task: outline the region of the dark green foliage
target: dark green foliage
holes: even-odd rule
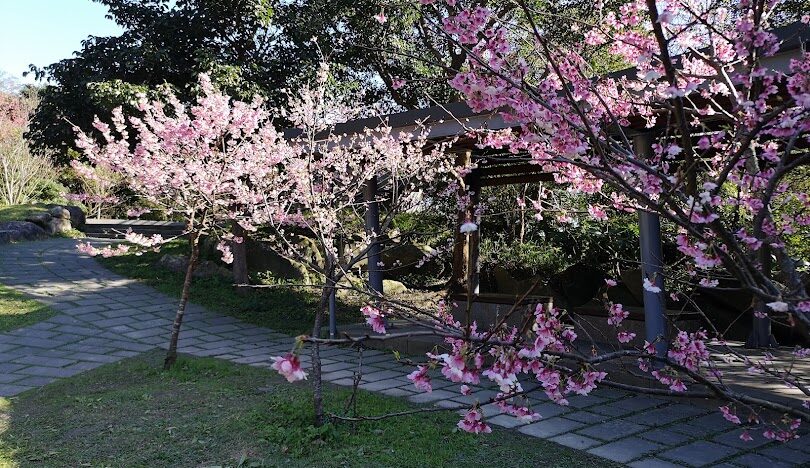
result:
[[[28,136],[38,146],[57,150],[60,164],[67,161],[66,149],[73,146],[75,138],[71,124],[89,130],[94,115],[107,116],[113,107],[123,104],[129,112],[136,93],[157,93],[161,86],[170,86],[182,96],[193,95],[197,74],[210,71],[215,82],[235,96],[248,99],[258,92],[278,100],[285,81],[290,75],[290,63],[281,63],[267,54],[276,35],[269,28],[273,10],[268,0],[178,0],[171,6],[167,0],[96,0],[109,8],[111,18],[124,28],[125,32],[120,37],[88,37],[74,56],[34,71],[38,76],[49,77],[53,83],[42,88],[40,104],[32,120]],[[307,73],[302,65],[300,73]]]
[[[576,221],[572,223],[560,223],[556,221],[557,211],[543,212],[543,218],[538,220],[529,200],[537,198],[538,185],[515,185],[502,187],[491,187],[484,190],[482,197],[488,201],[488,208],[481,227],[481,255],[482,269],[492,268],[497,265],[504,267],[516,277],[540,274],[546,277],[558,272],[575,263],[582,262],[609,272],[636,265],[639,253],[637,215],[625,213],[612,212],[608,221],[597,221],[587,216],[587,198],[583,195],[568,194],[564,187],[547,186],[552,193],[551,200],[563,207]],[[518,197],[526,199],[527,207],[522,212],[515,202]]]
[[[74,56],[33,71],[37,76],[51,79],[41,90],[41,99],[27,135],[36,147],[56,150],[57,162],[64,165],[71,159],[66,150],[74,146],[73,124],[89,131],[94,115],[106,118],[115,106],[123,106],[128,113],[137,113],[132,105],[139,92],[156,99],[165,87],[171,88],[184,100],[194,95],[198,73],[209,72],[214,83],[236,98],[250,99],[258,93],[275,107],[285,105],[287,89],[293,93],[310,78],[323,58],[333,64],[334,86],[358,92],[366,103],[381,103],[390,110],[422,107],[458,99],[446,81],[465,65],[466,53],[454,46],[433,27],[447,11],[446,6],[417,9],[413,2],[370,0],[302,0],[293,2],[274,0],[95,0],[109,8],[109,16],[126,30],[120,37],[88,37]],[[559,14],[584,18],[595,17],[593,2],[577,1],[564,3],[536,1],[534,7],[544,13],[535,18],[555,42],[562,45],[580,41],[582,35],[554,17]],[[511,4],[487,0],[477,2],[513,16],[516,21],[525,21]],[[378,24],[373,15],[382,11],[389,17],[385,24]],[[395,90],[392,84],[395,79],[407,79],[407,86]]]

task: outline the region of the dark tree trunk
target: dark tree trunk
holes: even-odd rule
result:
[[[320,344],[316,342],[312,343],[311,356],[313,397],[314,411],[314,423],[316,427],[320,426],[324,423],[323,400],[323,393],[320,356],[319,351]],[[312,337],[320,337],[323,317],[327,309],[332,291],[331,287],[324,287],[321,296],[315,318]],[[327,279],[327,285],[331,281]]]
[[[247,261],[246,245],[247,241],[247,233],[237,222],[233,222],[231,231],[234,236],[243,238],[241,243],[231,242],[231,249],[233,256],[233,264],[232,264],[234,283],[237,284],[249,284],[249,279]],[[242,288],[237,289],[241,290]]]
[[[768,306],[758,299],[754,299],[752,307],[754,313],[751,332],[745,344],[746,348],[756,349],[759,348],[774,348],[778,347],[776,340],[772,333],[771,319],[768,315],[769,311]],[[762,271],[767,274],[772,269],[772,252],[767,244],[761,247],[759,251],[759,260],[762,267]],[[762,316],[757,317],[758,314]]]
[[[752,329],[746,342],[745,347],[750,349],[767,348],[774,348],[778,347],[778,343],[772,333],[771,328],[771,319],[766,315],[762,317],[758,317],[754,315],[752,323]],[[766,305],[759,300],[755,300],[754,309],[755,314],[758,312],[766,314],[768,310]]]
[[[199,233],[193,230],[189,235],[189,242],[191,246],[191,254],[186,272],[180,301],[173,324],[169,347],[164,362],[164,370],[169,370],[177,360],[177,349],[180,331],[187,303],[189,298],[192,279],[199,255]]]

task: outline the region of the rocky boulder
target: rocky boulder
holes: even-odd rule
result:
[[[69,219],[70,221],[71,215],[70,211],[60,206],[54,206],[50,208],[49,213],[52,218]]]
[[[402,283],[394,280],[384,279],[383,282],[383,291],[387,294],[395,295],[402,294],[408,292],[408,288]]]
[[[86,223],[86,215],[80,207],[76,206],[66,206],[62,209],[69,211],[69,218],[73,228],[79,230],[83,228]]]
[[[385,276],[391,278],[400,279],[408,275],[422,275],[429,276],[442,274],[443,266],[439,260],[439,257],[429,258],[431,254],[435,252],[433,248],[427,245],[420,245],[396,243],[391,243],[384,245],[380,260],[385,264]],[[366,269],[365,262],[361,262],[362,269]]]
[[[26,216],[24,221],[32,223],[46,230],[47,230],[52,217],[48,212],[32,212]]]
[[[639,269],[628,269],[626,270],[622,270],[620,274],[620,278],[623,284],[630,292],[637,303],[643,304],[644,288],[643,290],[642,271]]]
[[[33,223],[39,226],[52,235],[59,234],[68,231],[73,228],[78,229],[84,226],[86,219],[84,212],[79,207],[73,206],[64,207],[56,205],[52,207],[46,212],[37,212],[29,213],[24,220]]]
[[[70,211],[60,206],[54,206],[48,211],[51,218],[48,224],[47,230],[51,235],[55,235],[72,230],[71,215]]]
[[[538,275],[526,278],[517,279],[506,269],[497,264],[492,270],[492,274],[495,280],[496,292],[506,294],[520,296],[525,294],[534,295],[544,295],[543,289],[544,283],[543,278]]]
[[[4,244],[13,242],[44,239],[48,237],[47,232],[41,227],[31,222],[25,221],[9,221],[7,222],[0,222],[0,244]]]
[[[281,256],[261,241],[248,237],[246,241],[246,251],[248,270],[258,272],[269,272],[276,278],[291,280],[308,284],[317,281],[311,275],[306,266]],[[315,261],[317,262],[322,260],[314,241],[303,236],[299,238],[298,247]]]

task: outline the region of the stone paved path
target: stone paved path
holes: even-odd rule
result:
[[[11,396],[166,344],[176,300],[135,281],[121,277],[101,267],[95,260],[77,255],[73,240],[55,239],[46,241],[0,246],[0,282],[26,293],[57,310],[59,315],[31,326],[0,335],[0,396]],[[497,415],[497,410],[485,406],[489,422],[636,467],[703,466],[738,466],[755,467],[810,466],[810,435],[783,445],[758,438],[746,444],[738,438],[740,431],[722,419],[711,402],[680,402],[600,388],[588,397],[573,397],[569,408],[552,404],[542,395],[535,396],[533,408],[544,418],[526,426],[510,415]],[[209,356],[267,368],[271,357],[290,350],[293,340],[288,336],[220,315],[190,304],[180,342],[180,352],[198,356]],[[405,376],[410,369],[398,365],[389,354],[368,350],[363,353],[363,377],[361,388],[407,399],[415,403],[452,406],[494,396],[494,390],[480,387],[470,396],[461,396],[454,386],[442,386],[441,379],[435,379],[433,393],[417,393]],[[325,379],[339,385],[350,385],[357,362],[356,352],[337,347],[323,351]]]

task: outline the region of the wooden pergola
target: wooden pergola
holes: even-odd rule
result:
[[[437,141],[455,139],[452,150],[456,155],[456,164],[461,167],[475,164],[476,168],[465,177],[465,184],[471,195],[471,202],[466,211],[458,213],[457,226],[475,218],[474,213],[482,187],[554,181],[554,175],[520,157],[499,157],[493,152],[477,148],[474,139],[468,135],[471,129],[499,130],[510,128],[497,112],[475,113],[464,103],[452,103],[445,105],[393,114],[379,118],[360,119],[337,125],[332,132],[339,134],[358,134],[377,127],[384,122],[392,128],[392,133],[405,132],[417,132],[422,126],[429,129],[428,137]],[[465,296],[471,301],[498,302],[517,301],[517,297],[508,298],[504,295],[480,294],[478,290],[479,272],[480,229],[465,235],[456,228],[451,283],[451,294]],[[660,223],[657,215],[640,211],[642,274],[646,277],[655,278],[663,290],[662,262]],[[663,292],[655,294],[644,291],[644,321],[649,341],[654,341],[654,337],[665,335],[665,304]],[[379,210],[376,203],[376,180],[372,179],[364,191],[368,208],[365,217],[366,229],[379,232]],[[374,290],[383,291],[383,272],[376,266],[380,260],[380,245],[375,245],[369,252],[368,267],[369,283]],[[653,134],[637,132],[635,139],[639,154],[652,154]],[[534,302],[547,301],[551,299],[533,297]]]
[[[332,132],[338,134],[360,134],[378,127],[384,123],[391,127],[394,134],[401,132],[417,133],[424,128],[428,129],[428,138],[437,141],[456,139],[452,151],[457,154],[457,164],[464,167],[474,162],[477,167],[466,176],[465,182],[472,195],[472,202],[466,212],[458,213],[458,227],[466,220],[474,219],[474,210],[483,187],[554,181],[554,175],[544,171],[540,166],[518,157],[504,158],[478,147],[469,135],[470,130],[498,130],[513,128],[496,112],[475,113],[462,101],[378,117],[354,120],[335,126]],[[661,292],[643,291],[643,317],[647,341],[654,343],[659,336],[666,337],[666,310],[663,274],[663,262],[660,217],[654,213],[639,211],[641,266],[642,277],[654,279]],[[456,228],[453,257],[452,292],[463,295],[472,301],[488,299],[478,292],[478,262],[480,243],[480,231],[463,234]],[[771,69],[788,72],[790,60],[799,56],[810,35],[807,25],[797,23],[774,31],[784,42],[779,54],[765,59],[763,65]],[[631,137],[635,152],[641,157],[651,156],[655,135],[661,128],[647,128],[640,120],[624,130],[625,134]],[[366,229],[379,232],[379,211],[375,201],[376,179],[366,186],[365,195],[368,207],[365,219]],[[376,266],[380,260],[380,246],[376,245],[369,251],[368,270],[370,286],[379,291],[383,288],[383,272]],[[658,340],[658,353],[666,354],[666,340]],[[613,74],[617,76],[636,74],[635,68]],[[469,291],[462,286],[467,284],[471,285]],[[769,323],[766,335],[770,335]]]

